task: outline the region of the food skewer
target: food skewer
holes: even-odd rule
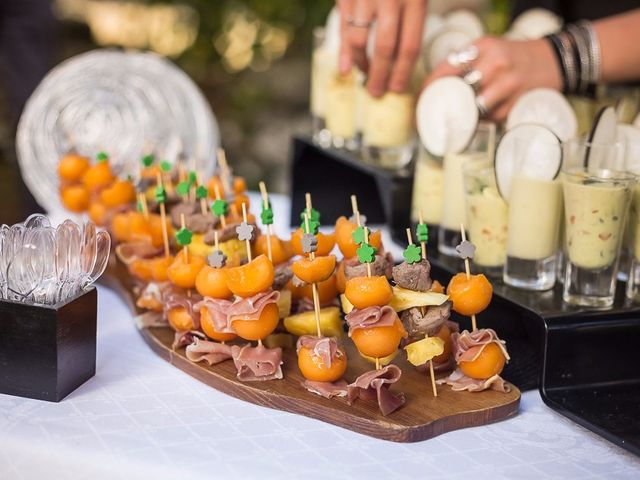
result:
[[[138,193],[138,201],[139,205],[144,217],[147,222],[149,219],[149,213],[147,201],[145,196],[144,193]]]
[[[200,200],[200,204],[201,210],[202,215],[208,215],[207,201],[208,191],[206,187],[202,184],[201,177],[199,173],[197,177],[197,182],[198,186],[195,190],[195,197]]]
[[[467,280],[470,280],[471,276],[469,259],[465,255],[464,261]],[[471,314],[472,327],[472,331],[476,332],[477,328],[476,314]],[[461,237],[463,243],[467,241],[465,228],[463,224],[460,225],[461,231]]]
[[[353,214],[355,215],[358,228],[362,228],[364,233],[364,239],[366,244],[370,243],[369,242],[369,236],[367,227],[362,225],[360,212],[358,206],[357,199],[356,195],[351,195],[351,199]],[[372,276],[371,267],[369,262],[365,262],[366,264],[367,276],[370,277]]]
[[[185,243],[183,246],[182,250],[184,262],[186,264],[190,263],[189,262],[189,256],[187,244]],[[186,231],[185,215],[182,213],[181,215],[180,213],[181,227],[181,231]],[[178,234],[180,233],[179,231]]]
[[[262,198],[263,208],[263,213],[270,210],[270,204],[267,190],[264,181],[260,181],[259,186]],[[263,214],[262,221],[266,224],[267,240],[267,251],[269,260],[273,261],[272,255],[271,236],[272,234],[271,223],[265,223],[265,218]]]
[[[232,182],[230,170],[226,157],[225,149],[219,147],[217,156],[220,167],[221,173],[220,177],[225,191],[228,196],[232,190]]]
[[[252,261],[251,245],[250,241],[251,243],[250,237],[246,237],[248,238],[245,238],[245,242],[248,262]],[[247,214],[246,205],[243,201],[242,206],[242,212],[243,222],[248,225],[247,217],[248,219]]]
[[[315,318],[316,322],[317,336],[321,337],[322,335],[320,323],[320,309],[318,289],[316,283],[312,283],[312,292],[314,307]],[[311,234],[310,230],[309,217],[308,212],[304,212],[304,216],[305,230],[306,236]],[[315,254],[312,250],[309,253],[309,259],[313,261],[315,258]]]
[[[438,396],[436,383],[435,382],[435,375],[432,357],[428,361],[429,365],[429,369],[432,388],[433,393],[434,397]],[[412,236],[411,229],[407,228],[406,230],[408,245],[412,245],[414,244]],[[421,258],[425,261],[426,253],[425,242],[421,242]],[[420,311],[423,316],[425,315],[425,308],[420,306]]]
[[[425,260],[427,259],[426,249],[426,245],[428,236],[428,227],[424,222],[422,210],[419,210],[419,223],[417,227],[417,235],[420,242],[422,259]]]
[[[157,185],[155,194],[157,203],[159,204],[161,219],[161,227],[164,247],[165,257],[169,257],[170,253],[168,235],[166,223],[166,210],[165,206],[166,198],[166,193],[165,189],[163,185],[162,176],[161,172],[157,172]]]
[[[215,184],[214,187],[215,200],[214,205],[214,210],[216,204],[220,202],[225,202],[219,205],[223,205],[219,212],[214,212],[219,218],[222,229],[227,227],[225,215],[226,217],[226,201],[221,198],[220,190],[217,184]]]

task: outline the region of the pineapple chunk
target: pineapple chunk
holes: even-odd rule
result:
[[[236,239],[232,239],[221,243],[219,245],[220,250],[227,256],[227,266],[232,267],[239,266],[243,260],[247,259],[245,242],[240,241]],[[188,248],[190,254],[206,258],[214,250],[214,246],[205,244],[203,234],[194,234],[192,237],[192,241]]]
[[[279,311],[279,318],[284,318],[289,316],[291,312],[291,302],[292,296],[290,290],[281,290],[279,299],[277,303]]]
[[[354,308],[354,307],[344,294],[340,294],[340,300],[342,309],[345,314],[349,314]]]
[[[315,314],[314,310],[286,317],[284,320],[284,326],[287,331],[297,336],[308,335],[317,335]],[[340,311],[338,307],[328,307],[320,310],[320,325],[321,331],[324,336],[331,336],[340,337],[344,334],[340,315]]]
[[[398,349],[391,354],[386,357],[380,358],[379,361],[381,366],[385,366],[391,363],[399,353]],[[360,352],[358,352],[362,358],[371,363],[374,364],[376,363],[376,359],[374,357],[370,357],[365,355]]]
[[[416,367],[424,364],[431,360],[435,357],[441,355],[444,351],[444,341],[438,337],[428,337],[428,336],[423,339],[412,343],[404,347],[407,353],[407,360]]]
[[[424,292],[414,291],[395,286],[393,288],[393,297],[389,304],[395,311],[400,312],[414,307],[429,306],[437,306],[441,305],[448,300],[448,296],[444,294],[429,292]]]

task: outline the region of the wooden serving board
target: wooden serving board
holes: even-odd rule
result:
[[[419,372],[407,362],[404,355],[399,354],[394,361],[402,370],[402,378],[391,387],[391,391],[405,393],[406,404],[385,418],[380,414],[377,404],[358,400],[350,407],[343,398],[327,399],[309,392],[300,385],[304,379],[298,370],[295,349],[283,350],[283,379],[263,382],[241,382],[236,377],[236,370],[231,360],[209,367],[205,363],[196,364],[186,359],[184,347],[174,352],[171,347],[174,337],[174,331],[167,327],[138,327],[140,334],[155,353],[176,367],[212,387],[234,397],[262,406],[303,415],[320,420],[373,437],[398,442],[415,442],[431,438],[446,432],[462,428],[483,425],[505,419],[517,413],[520,400],[520,392],[513,384],[509,393],[486,391],[478,393],[455,392],[448,386],[439,386],[437,399],[433,397],[428,374]],[[140,313],[135,306],[130,277],[122,265],[111,265],[105,275],[105,283],[119,292],[136,314]],[[344,377],[348,382],[352,381],[360,374],[375,367],[360,356],[352,342],[346,339],[345,344],[348,360],[348,368]]]

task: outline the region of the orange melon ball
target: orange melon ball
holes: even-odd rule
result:
[[[89,191],[94,192],[106,187],[114,181],[114,176],[108,162],[104,161],[93,165],[86,170],[82,176],[82,180],[85,186]]]
[[[397,318],[392,326],[374,327],[354,330],[351,335],[353,341],[360,353],[373,358],[381,358],[389,356],[396,351],[402,338],[406,338],[407,333],[399,318]]]
[[[186,263],[182,250],[175,258],[171,265],[167,269],[167,273],[168,279],[175,285],[187,289],[194,288],[197,276],[200,271],[205,265],[205,259],[201,257],[193,255],[188,255],[188,260]]]
[[[193,319],[185,307],[178,307],[170,310],[167,314],[167,318],[169,323],[175,331],[187,331],[195,329],[195,323]]]
[[[444,286],[437,280],[434,280],[430,289],[431,292],[437,293],[444,294],[445,292]]]
[[[131,222],[131,218],[127,211],[122,213],[118,213],[114,215],[111,221],[111,232],[117,242],[128,242],[131,238],[131,233],[130,228]]]
[[[164,242],[162,230],[162,219],[160,215],[156,214],[150,214],[148,219],[149,229],[151,237],[151,241],[154,246],[158,247],[162,246]],[[167,238],[171,238],[174,234],[174,230],[170,220],[167,216],[165,219],[165,224],[167,232]]]
[[[267,305],[263,308],[259,318],[256,320],[244,320],[242,316],[235,316],[232,321],[232,327],[239,336],[244,339],[253,341],[263,339],[273,332],[279,323],[279,311],[277,303],[272,303]]]
[[[293,252],[289,243],[280,239],[275,235],[268,236],[266,235],[261,235],[256,238],[253,247],[254,255],[268,255],[268,243],[272,244],[271,245],[272,261],[274,265],[286,262],[293,256]],[[271,241],[268,241],[269,237]]]
[[[393,296],[393,291],[386,277],[384,276],[374,276],[370,277],[356,277],[351,279],[346,282],[345,292],[345,296],[354,307],[358,309],[363,309],[372,306],[382,306],[387,305]]]
[[[349,220],[345,217],[341,215],[336,222],[335,227],[335,235],[338,247],[346,259],[356,256],[359,245],[354,242],[352,235],[353,233],[358,227],[356,223]],[[369,244],[378,250],[380,249],[382,243],[380,230],[375,232],[371,232],[369,236]]]
[[[102,190],[100,196],[101,201],[106,207],[111,208],[132,203],[135,199],[136,193],[134,185],[130,181],[122,180],[117,180]]]
[[[247,187],[245,179],[242,177],[237,176],[233,178],[233,189],[235,194],[240,194],[246,191]]]
[[[89,206],[88,213],[89,217],[93,223],[99,226],[105,226],[107,222],[108,216],[108,209],[102,203],[98,201],[93,201]]]
[[[235,206],[240,215],[242,215],[242,204],[244,203],[246,207],[247,212],[249,212],[250,204],[249,198],[246,194],[242,193],[240,194],[236,194],[231,203],[231,204]],[[251,216],[249,213],[248,220],[250,222],[255,222],[255,217],[251,218]]]
[[[326,304],[332,301],[337,297],[338,293],[336,286],[336,281],[335,276],[330,276],[327,280],[317,283],[316,284],[320,304]],[[292,291],[292,298],[307,298],[311,299],[313,298],[312,285],[308,284],[298,288],[297,297],[296,297]]]
[[[227,281],[227,285],[233,294],[246,298],[267,290],[272,286],[275,274],[274,268],[272,262],[264,255],[260,255],[248,263],[240,266],[226,269]]]
[[[506,362],[506,359],[502,350],[494,341],[486,345],[482,350],[476,360],[469,362],[461,361],[458,366],[463,373],[469,377],[480,380],[487,379],[501,372]]]
[[[136,259],[128,266],[130,273],[135,277],[141,280],[146,281],[150,281],[152,278],[151,263],[149,259]]]
[[[319,231],[316,236],[318,242],[317,249],[315,253],[316,257],[328,255],[333,249],[335,245],[335,233],[325,234]],[[300,255],[307,255],[303,252],[301,240],[303,235],[303,230],[298,227],[291,235],[290,243],[295,254]]]
[[[312,260],[307,257],[304,257],[292,263],[292,271],[298,278],[305,282],[310,284],[317,283],[327,280],[334,272],[336,264],[336,258],[333,254],[328,256],[320,256],[316,257]]]
[[[78,213],[86,211],[88,209],[90,201],[90,196],[88,190],[81,184],[67,186],[62,188],[61,193],[61,197],[62,203],[66,209]]]
[[[128,212],[129,220],[130,239],[133,240],[142,241],[151,243],[152,238],[152,234],[149,222],[142,213],[135,211]]]
[[[75,153],[68,153],[61,158],[58,167],[58,173],[61,179],[68,181],[79,181],[89,167],[90,163],[88,158]]]
[[[468,279],[466,273],[462,272],[453,276],[447,288],[447,293],[452,303],[452,308],[460,314],[469,316],[477,314],[487,308],[491,301],[493,290],[491,284],[483,274],[471,275]]]
[[[169,279],[167,271],[169,267],[173,264],[174,260],[173,256],[169,255],[169,256],[158,257],[151,260],[149,266],[151,274],[153,280],[159,282],[167,281]]]
[[[226,299],[231,297],[232,293],[227,284],[226,269],[222,268],[215,268],[208,265],[205,265],[200,271],[197,276],[195,285],[198,292],[203,296],[221,299]]]
[[[221,198],[225,198],[225,193],[224,189],[223,184],[219,176],[214,176],[209,179],[206,185],[209,193],[209,197],[213,199],[217,198],[216,195],[216,187],[219,194]]]
[[[298,366],[303,376],[310,381],[327,382],[333,382],[339,380],[345,373],[347,366],[347,358],[344,350],[340,346],[338,350],[342,355],[336,355],[331,360],[331,365],[328,367],[323,361],[321,357],[313,355],[313,351],[306,347],[302,347],[298,353]]]
[[[230,341],[236,338],[238,336],[234,333],[225,333],[216,331],[215,328],[212,317],[207,308],[203,306],[200,311],[200,322],[202,331],[211,339],[223,342]]]

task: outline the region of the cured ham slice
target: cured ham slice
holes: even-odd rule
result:
[[[512,389],[499,375],[495,375],[487,379],[474,379],[467,376],[459,369],[457,369],[446,378],[437,380],[437,384],[446,384],[451,386],[453,391],[462,391],[466,390],[470,392],[479,392],[489,389],[507,393]]]
[[[182,291],[169,282],[150,282],[141,290],[136,303],[138,307],[159,312],[163,312],[165,303],[170,296],[180,294],[185,295]]]
[[[319,357],[324,365],[328,368],[330,368],[333,360],[338,355],[342,356],[342,352],[338,351],[338,340],[334,337],[321,337],[310,335],[304,335],[299,338],[296,347],[297,354],[303,348],[307,348],[313,351],[313,355]]]
[[[345,318],[349,327],[349,336],[351,336],[354,330],[375,327],[384,327],[393,325],[398,317],[395,311],[389,306],[371,306],[361,310],[355,309],[345,316]]]
[[[314,310],[314,305],[312,299],[306,297],[302,297],[293,301],[292,307],[292,311],[296,313],[302,313]],[[340,301],[336,298],[328,302],[322,303],[320,304],[320,308],[323,308],[335,306],[340,306]]]
[[[215,331],[222,333],[235,333],[230,323],[228,313],[230,308],[233,303],[231,300],[223,299],[216,299],[209,297],[205,297],[193,307],[196,311],[200,312],[203,307],[207,309],[212,319]]]
[[[452,334],[453,349],[454,357],[457,363],[463,361],[470,362],[476,360],[484,348],[491,343],[496,343],[502,351],[508,362],[510,358],[506,348],[506,342],[500,340],[495,331],[491,329],[479,329],[472,332],[466,330],[460,333],[457,332]]]
[[[207,338],[202,332],[195,330],[191,330],[189,331],[183,331],[175,332],[174,340],[172,344],[172,349],[176,350],[180,348],[185,347],[194,343],[196,338],[204,340]]]
[[[242,381],[262,381],[278,379],[282,379],[283,375],[281,367],[282,363],[282,348],[277,348],[269,349],[261,345],[254,347],[248,344],[242,347],[234,346],[232,348],[233,361],[237,369],[237,378]]]
[[[277,303],[280,297],[280,292],[276,291],[268,291],[266,292],[261,292],[253,296],[246,298],[236,297],[232,304],[228,307],[228,321],[231,326],[234,320],[258,320],[263,310],[268,304]]]
[[[119,244],[116,246],[115,250],[117,258],[127,265],[138,259],[146,259],[153,258],[162,254],[163,250],[163,247],[156,247],[148,242],[128,242]]]
[[[187,346],[185,352],[188,359],[193,362],[196,363],[204,361],[210,366],[232,358],[232,346],[225,344],[203,340],[198,337],[195,337],[193,343]]]
[[[352,404],[355,400],[359,398],[372,401],[377,401],[382,415],[386,416],[401,407],[405,402],[405,398],[403,393],[392,393],[389,389],[392,384],[397,382],[401,376],[401,369],[395,365],[391,364],[377,370],[372,370],[361,375],[352,383],[348,385],[348,394],[347,399],[349,404]]]
[[[346,397],[348,392],[348,386],[346,381],[341,379],[335,382],[321,382],[306,380],[301,383],[303,387],[310,392],[321,396],[328,399],[335,397]]]
[[[172,292],[164,298],[165,304],[165,318],[168,312],[177,308],[184,308],[189,315],[193,320],[194,326],[194,330],[200,329],[200,313],[195,307],[202,299],[201,295],[193,294],[190,298],[181,292]]]

